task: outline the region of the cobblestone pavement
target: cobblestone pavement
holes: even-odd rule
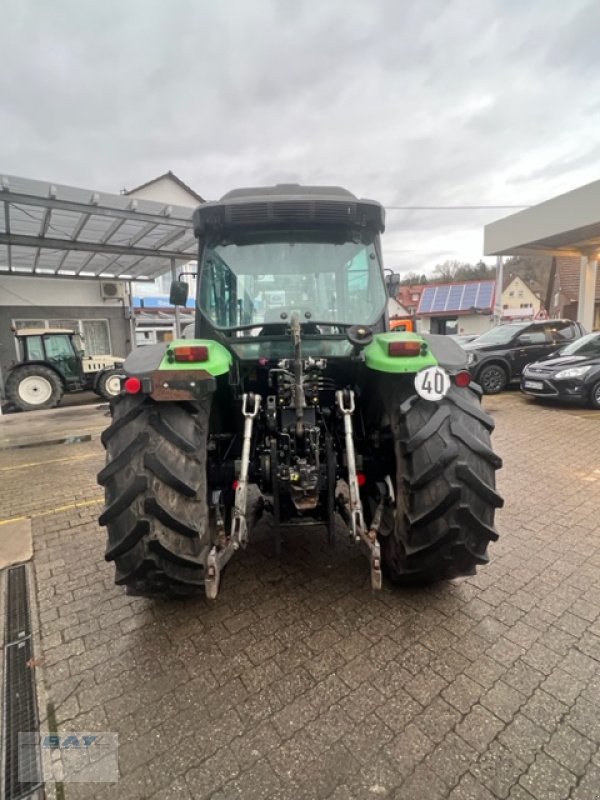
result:
[[[499,515],[500,541],[491,547],[491,564],[464,582],[422,590],[370,592],[366,560],[343,543],[333,552],[323,545],[324,535],[314,528],[290,537],[279,561],[263,536],[229,566],[218,603],[150,601],[126,596],[113,583],[113,566],[103,562],[104,532],[96,525],[100,497],[94,478],[104,459],[99,442],[0,452],[0,517],[31,516],[43,664],[38,670],[62,731],[102,730],[119,732],[119,785],[65,785],[66,798],[209,798],[213,800],[306,799],[488,800],[499,797],[514,800],[598,800],[600,790],[600,413],[536,406],[514,392],[485,400],[497,423],[495,445],[505,462],[499,480],[507,505]]]

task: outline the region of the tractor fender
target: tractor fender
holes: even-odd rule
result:
[[[216,390],[216,378],[229,372],[233,360],[231,353],[221,344],[212,340],[190,339],[179,339],[166,343],[161,343],[137,348],[126,359],[122,367],[127,376],[139,378],[142,382],[142,391],[148,393],[156,401],[173,401],[196,400]],[[184,348],[187,352],[189,360],[181,361],[175,352],[179,348]],[[194,348],[201,348],[202,356],[195,357]]]
[[[375,335],[372,342],[365,348],[364,352],[367,368],[380,372],[397,374],[406,373],[415,373],[432,366],[440,366],[453,373],[467,368],[467,355],[460,345],[447,336],[423,333],[419,334],[406,332],[388,332]],[[414,355],[398,356],[389,354],[389,345],[393,342],[419,342],[421,346],[420,352]]]

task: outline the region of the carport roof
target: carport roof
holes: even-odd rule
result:
[[[118,194],[111,194],[12,176],[0,176],[0,275],[41,276],[151,280],[168,271],[172,261],[183,263],[196,259],[196,243],[192,223],[192,207],[165,204]]]
[[[489,255],[511,254],[516,255],[547,254],[556,255],[579,255],[583,253],[590,253],[595,256],[600,249],[600,181],[596,181],[486,225],[484,231],[484,254]]]

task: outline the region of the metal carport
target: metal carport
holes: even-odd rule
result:
[[[173,264],[190,261],[196,257],[196,247],[191,220],[193,211],[191,207],[169,205],[119,194],[110,194],[11,176],[0,176],[0,274],[43,277],[48,276],[75,278],[110,278],[128,280],[151,280],[168,271]]]
[[[186,263],[196,258],[196,242],[192,225],[193,207],[167,204],[119,194],[111,194],[8,175],[0,175],[0,276],[56,279],[150,281],[170,270],[174,276],[177,264]],[[175,320],[179,324],[179,309]]]
[[[594,300],[597,275],[597,263],[600,252],[600,181],[596,181],[486,225],[484,229],[484,255],[529,255],[578,256],[581,260],[578,315],[581,322],[589,330],[593,329],[594,313]]]

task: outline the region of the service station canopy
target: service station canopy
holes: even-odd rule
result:
[[[486,225],[484,231],[484,255],[543,255],[586,256],[595,260],[600,250],[600,181],[596,181]]]
[[[156,202],[117,194],[110,194],[11,176],[0,176],[0,275],[77,278],[107,278],[129,280],[152,280],[168,271],[174,264],[182,264],[196,259],[197,245],[192,226],[193,208]]]

